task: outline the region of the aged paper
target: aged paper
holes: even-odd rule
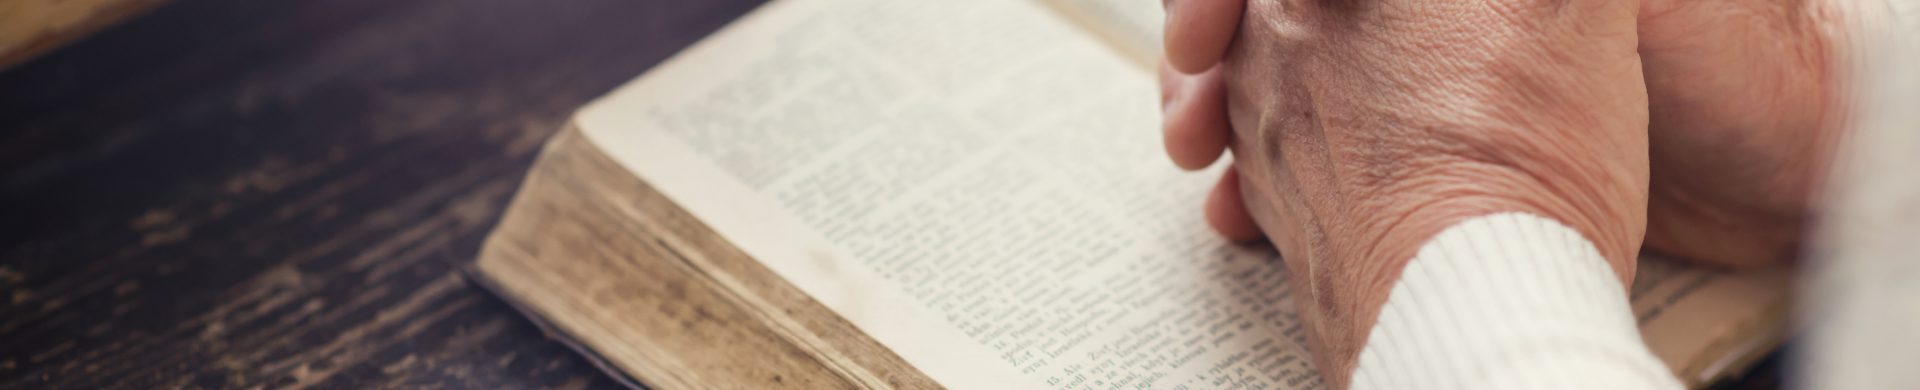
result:
[[[577,118],[588,135],[619,161],[753,255],[943,384],[956,387],[1153,388],[1309,388],[1319,383],[1301,346],[1283,275],[1273,252],[1232,246],[1210,235],[1196,211],[1209,178],[1177,171],[1159,155],[1155,88],[1147,70],[1040,4],[1017,1],[911,2],[788,1],[761,12],[586,110]]]
[[[946,386],[966,388],[1315,388],[1321,383],[1306,354],[1279,258],[1270,250],[1231,245],[1208,232],[1198,210],[1214,172],[1180,173],[1160,153],[1153,67],[1140,56],[1158,52],[1151,9],[1109,7],[1099,15],[1086,10],[1102,2],[1074,0],[929,2],[789,0],[774,3],[583,110],[575,119],[592,142],[741,248]],[[1634,289],[1643,328],[1686,345],[1692,324],[1664,320],[1678,313],[1726,313],[1695,298],[1729,283],[1705,271],[1672,268]],[[1659,355],[1678,368],[1706,345]]]

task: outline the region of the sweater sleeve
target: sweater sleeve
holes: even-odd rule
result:
[[[1577,232],[1557,222],[1527,214],[1509,213],[1470,218],[1441,232],[1422,247],[1395,284],[1361,354],[1352,382],[1355,389],[1681,389],[1681,385],[1648,349],[1639,335],[1624,289],[1597,249]]]

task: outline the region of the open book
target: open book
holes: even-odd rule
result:
[[[966,1],[784,0],[773,2],[587,107],[548,146],[472,269],[479,279],[619,376],[662,387],[739,388],[1316,388],[1321,381],[1310,363],[1279,258],[1271,249],[1227,243],[1207,230],[1198,207],[1217,172],[1179,172],[1160,153],[1155,73],[1160,15],[1149,0],[972,0]],[[1788,276],[1782,271],[1727,275],[1645,258],[1631,293],[1642,330],[1655,353],[1693,386],[1738,369],[1780,342]]]

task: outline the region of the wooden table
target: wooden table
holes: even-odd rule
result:
[[[622,83],[758,4],[757,0],[571,0],[563,2],[508,0],[353,0],[297,1],[215,0],[174,3],[0,73],[0,388],[175,388],[611,387],[615,384],[488,293],[467,282],[453,266],[471,259],[545,139],[574,108]]]
[[[573,0],[562,2],[507,0],[332,0],[321,2],[209,0],[173,4],[0,74],[0,388],[214,388],[611,387],[616,385],[454,269],[471,259],[544,140],[573,108],[623,82],[751,8],[758,0]],[[1741,388],[1777,387],[1777,369],[1767,368]]]

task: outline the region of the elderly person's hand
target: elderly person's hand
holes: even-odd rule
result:
[[[1169,4],[1167,65],[1162,69],[1168,153],[1178,165],[1192,169],[1209,165],[1231,146],[1237,160],[1206,205],[1209,219],[1222,234],[1241,241],[1267,236],[1281,249],[1294,273],[1322,366],[1336,384],[1343,382],[1378,307],[1412,248],[1454,219],[1500,211],[1525,211],[1566,223],[1594,241],[1624,281],[1631,281],[1633,254],[1644,227],[1649,248],[1691,259],[1736,266],[1774,262],[1794,255],[1840,124],[1840,16],[1824,2],[1650,0],[1640,3],[1482,0],[1454,6],[1397,1],[1343,1],[1177,0]]]
[[[1832,0],[1792,1],[1770,0],[1645,0],[1638,30],[1650,102],[1650,143],[1653,168],[1647,244],[1650,249],[1684,258],[1729,266],[1748,266],[1782,262],[1795,257],[1818,204],[1813,198],[1823,179],[1843,126],[1843,73],[1847,49],[1843,35],[1851,15]]]
[[[1841,73],[1846,49],[1842,35],[1849,16],[1831,0],[1799,1],[1763,0],[1643,0],[1640,5],[1637,32],[1649,98],[1651,178],[1647,247],[1680,258],[1730,266],[1748,266],[1775,263],[1794,257],[1813,212],[1813,198],[1842,128]],[[1246,0],[1176,0],[1168,2],[1167,61],[1161,75],[1167,90],[1167,148],[1178,165],[1190,168],[1206,166],[1219,156],[1229,135],[1219,74],[1207,71],[1218,63],[1237,30]],[[1239,241],[1259,238],[1261,234],[1235,202],[1220,201],[1235,195],[1219,193],[1207,208],[1211,220],[1220,232]]]
[[[1431,236],[1463,219],[1502,212],[1524,212],[1561,222],[1590,239],[1622,279],[1629,278],[1644,231],[1647,189],[1647,103],[1634,31],[1638,4],[1605,0],[1345,1],[1251,1],[1238,35],[1213,77],[1221,78],[1235,163],[1216,197],[1216,206],[1244,205],[1252,220],[1279,248],[1295,280],[1311,340],[1330,383],[1343,384],[1399,270]]]
[[[1163,69],[1168,153],[1183,168],[1206,167],[1231,145],[1237,160],[1206,205],[1209,219],[1222,234],[1240,240],[1269,236],[1285,255],[1305,298],[1302,302],[1325,372],[1341,384],[1382,299],[1412,249],[1453,219],[1501,211],[1525,211],[1560,221],[1584,233],[1605,255],[1626,282],[1644,225],[1649,247],[1686,258],[1728,265],[1754,265],[1792,257],[1809,213],[1808,204],[1838,129],[1836,15],[1825,3],[1746,0],[1611,2],[1477,1],[1453,5],[1400,1],[1300,1],[1176,0],[1169,4],[1167,64]],[[1651,154],[1651,199],[1646,168]]]

